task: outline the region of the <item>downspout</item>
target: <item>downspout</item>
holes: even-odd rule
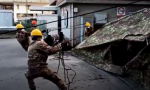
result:
[[[75,30],[74,23],[74,18],[72,18],[70,23],[70,26],[73,26],[73,28],[71,28],[71,32],[70,30],[71,34],[70,35],[71,39],[75,38],[74,37],[74,28]],[[74,13],[73,6],[74,8],[73,4],[73,2],[70,7],[71,13],[71,15],[69,16],[73,17],[74,15]],[[71,44],[74,48],[74,40],[72,40],[71,43]]]

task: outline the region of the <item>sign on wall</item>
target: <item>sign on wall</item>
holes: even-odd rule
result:
[[[117,17],[125,16],[126,12],[125,7],[117,7]]]

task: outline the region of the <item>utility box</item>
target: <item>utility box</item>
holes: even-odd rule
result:
[[[16,28],[17,27],[13,26],[14,24],[13,15],[13,11],[11,10],[0,10],[0,32],[6,32],[16,30]]]
[[[95,18],[95,24],[106,24],[107,22],[107,13],[96,13],[94,14]]]
[[[13,11],[11,10],[0,10],[0,26],[4,26],[2,27],[6,26],[5,27],[9,26],[13,26],[13,22],[14,24],[13,19]]]

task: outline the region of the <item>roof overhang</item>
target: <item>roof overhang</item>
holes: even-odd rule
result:
[[[33,8],[31,5],[30,10],[31,11],[57,11],[58,9],[58,7],[56,6],[43,7],[38,7],[34,6]]]
[[[53,2],[50,2],[50,6],[51,5],[57,6],[56,5],[57,0],[52,1],[54,0],[51,1]]]
[[[124,4],[125,5],[130,3],[134,1],[121,0],[123,1],[110,0],[112,1],[108,0],[103,1],[105,0],[97,0],[99,1],[95,0],[85,0],[87,1],[79,0],[81,1],[77,0],[79,1],[75,0],[62,0],[61,2],[57,2],[57,6],[61,6],[68,3],[74,3],[87,4]],[[142,0],[136,3],[133,4],[135,5],[149,5],[150,3],[150,2],[146,0]]]

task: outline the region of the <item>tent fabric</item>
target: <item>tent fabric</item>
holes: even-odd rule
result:
[[[150,35],[149,37],[150,31],[150,12],[145,12],[146,9],[141,9],[143,10],[138,11],[132,15],[121,18],[120,19],[106,24],[102,29],[98,30],[93,34],[85,40],[78,45],[73,51],[73,54],[92,64],[93,64],[103,70],[114,73],[121,76],[126,68],[126,72],[129,76],[128,77],[137,83],[145,89],[150,90]]]
[[[143,9],[141,10],[136,12],[132,15],[126,16],[115,21],[109,23],[105,25],[102,29],[98,30],[84,41],[79,44],[76,48],[76,49],[92,46],[99,45],[110,42],[121,39],[123,39],[135,41],[144,41],[144,40],[150,32],[150,12],[145,12],[145,9]]]

